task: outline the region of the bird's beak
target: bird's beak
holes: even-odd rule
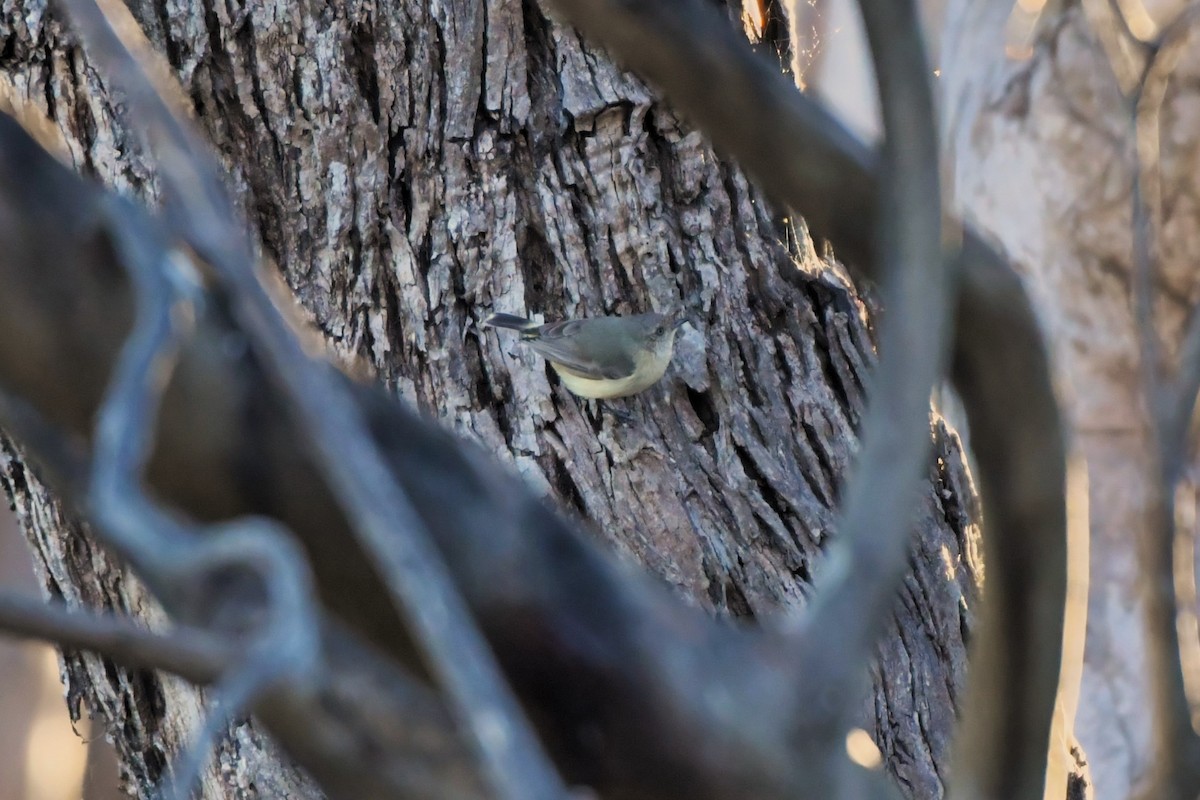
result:
[[[674,330],[677,331],[684,325],[690,321],[685,317],[675,320],[673,327]]]

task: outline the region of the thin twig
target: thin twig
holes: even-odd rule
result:
[[[319,651],[318,616],[306,560],[281,526],[257,518],[203,528],[184,523],[149,499],[141,488],[141,472],[149,453],[159,405],[182,333],[181,320],[192,319],[201,294],[194,271],[180,252],[167,250],[161,238],[130,234],[120,222],[128,204],[115,199],[106,204],[113,244],[135,287],[137,308],[134,327],[122,351],[101,406],[96,427],[87,504],[98,533],[138,570],[176,613],[202,592],[206,578],[220,568],[240,567],[253,571],[266,587],[269,612],[244,660],[220,679],[219,712],[213,712],[180,763],[169,796],[187,797],[224,726],[224,718],[248,710],[267,688],[289,676],[307,676],[315,670]],[[254,602],[237,606],[238,615],[251,618],[258,610]]]
[[[322,669],[315,675],[283,675],[284,685],[271,695],[261,709],[276,738],[294,753],[303,753],[306,767],[318,774],[334,795],[411,798],[426,800],[482,800],[482,790],[450,719],[439,703],[419,681],[346,635],[335,623],[321,624],[323,647]],[[242,679],[247,646],[224,635],[184,625],[161,635],[149,632],[120,617],[68,609],[32,598],[0,595],[0,632],[48,641],[63,647],[94,651],[128,667],[166,670],[197,683],[215,683],[224,676]],[[6,430],[16,435],[68,499],[86,496],[89,453],[64,441],[62,433],[25,402],[0,390],[0,417]],[[231,703],[218,688],[219,714],[210,714],[206,725],[184,756],[198,766],[209,751],[215,734],[230,718],[227,710],[246,706],[245,702]],[[345,730],[353,730],[358,739],[372,744],[361,753],[368,761],[359,764],[345,745]],[[175,768],[174,788],[192,784],[182,776],[198,768],[182,763]]]
[[[249,569],[259,576],[267,590],[267,614],[252,622],[252,634],[239,660],[221,675],[215,691],[216,704],[178,764],[166,796],[184,800],[200,778],[201,770],[232,719],[253,709],[269,690],[289,683],[293,687],[313,684],[321,670],[320,620],[304,555],[283,527],[263,518],[250,518],[223,525],[208,525],[203,542],[187,557],[184,578],[197,581],[223,568],[238,567]],[[242,616],[254,615],[254,606],[236,608]]]
[[[137,309],[134,328],[124,346],[98,413],[86,505],[98,535],[134,566],[154,591],[176,612],[203,591],[204,582],[214,569],[240,567],[252,569],[266,586],[269,614],[246,658],[222,678],[222,685],[238,689],[221,703],[222,713],[237,713],[249,708],[265,689],[287,675],[307,675],[314,670],[319,651],[316,611],[306,562],[285,532],[276,525],[253,519],[225,526],[213,540],[203,530],[183,522],[148,499],[141,487],[141,471],[150,451],[158,407],[182,333],[180,321],[191,318],[201,294],[195,271],[182,254],[169,248],[154,228],[133,230],[123,224],[129,203],[113,198],[101,206],[110,240],[135,289]],[[179,795],[189,794],[218,732],[211,717],[195,746],[185,756],[175,788]],[[257,613],[253,602],[235,609],[241,615]]]
[[[557,800],[567,793],[509,688],[416,511],[390,471],[348,391],[329,367],[306,356],[254,273],[252,250],[222,182],[222,173],[208,151],[163,100],[97,6],[89,0],[70,2],[71,16],[89,46],[90,54],[128,94],[128,109],[157,158],[169,217],[179,234],[212,266],[231,296],[238,319],[302,421],[318,460],[360,539],[383,573],[397,609],[411,624],[434,671],[470,730],[501,794],[511,800]]]
[[[152,441],[159,396],[166,381],[180,333],[176,327],[176,303],[192,302],[179,295],[167,275],[178,267],[162,238],[116,224],[109,224],[114,245],[136,288],[137,311],[135,325],[124,347],[97,416],[88,492],[88,508],[103,538],[142,575],[153,590],[167,595],[196,547],[194,532],[146,498],[140,487],[140,473]],[[113,198],[106,207],[110,221],[120,220],[128,204]]]
[[[200,684],[213,682],[236,660],[237,647],[226,639],[197,628],[179,627],[163,633],[155,633],[136,626],[132,621],[111,615],[71,609],[34,598],[0,593],[0,632],[24,638],[37,639],[71,649],[95,651],[126,667],[163,670]]]

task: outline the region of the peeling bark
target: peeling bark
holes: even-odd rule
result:
[[[529,482],[585,519],[604,541],[713,613],[750,618],[803,606],[834,518],[839,484],[853,463],[873,343],[862,302],[807,242],[789,249],[790,228],[750,184],[636,80],[529,3],[460,1],[430,4],[365,2],[334,6],[133,2],[132,9],[181,82],[262,239],[264,255],[279,266],[310,320],[343,359],[373,371],[396,392],[511,463]],[[918,518],[912,569],[880,653],[863,720],[910,798],[941,798],[976,591],[977,509],[957,436],[935,420],[936,459]],[[541,360],[508,337],[475,326],[491,310],[563,318],[649,310],[688,314],[673,367],[664,383],[626,402],[634,422],[619,422],[567,394]],[[39,3],[19,9],[0,3],[0,66],[19,95],[40,108],[63,130],[75,165],[120,188],[152,198],[154,180],[95,75]],[[83,697],[109,721],[132,788],[144,792],[193,726],[200,705],[189,688],[113,669],[91,655],[67,658],[71,695]],[[39,556],[46,588],[75,600],[153,616],[152,605],[131,579],[73,532],[14,458],[3,474]],[[209,773],[205,797],[236,797],[272,754],[252,725],[243,725]],[[265,796],[315,796],[296,775],[253,787]]]

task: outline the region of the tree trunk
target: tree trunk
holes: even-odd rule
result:
[[[956,199],[967,216],[1001,242],[1015,267],[1022,270],[1038,303],[1065,382],[1063,397],[1072,422],[1074,444],[1089,466],[1092,565],[1086,652],[1076,733],[1088,754],[1099,798],[1127,798],[1149,761],[1149,707],[1136,545],[1144,524],[1151,471],[1132,290],[1133,238],[1131,195],[1135,161],[1130,105],[1124,97],[1144,64],[1107,5],[1065,2],[1043,14],[1028,50],[1010,40],[1007,56],[1002,32],[1008,19],[1010,35],[1021,21],[1011,3],[988,0],[950,2],[943,59],[947,141],[953,150]],[[1200,293],[1195,266],[1200,255],[1200,201],[1195,182],[1200,156],[1195,120],[1200,53],[1193,43],[1177,66],[1162,109],[1161,156],[1163,215],[1155,224],[1159,240],[1153,323],[1174,360],[1184,320]],[[1160,26],[1173,18],[1183,3],[1149,4]],[[1123,50],[1109,46],[1124,39]]]
[[[851,465],[873,349],[863,303],[806,241],[789,250],[789,227],[737,169],[721,159],[643,85],[532,4],[500,0],[425,4],[405,1],[322,6],[132,3],[133,11],[184,87],[262,239],[264,255],[277,263],[311,320],[341,357],[371,370],[402,396],[494,452],[572,513],[588,519],[597,536],[712,612],[747,619],[803,605],[834,522],[840,484]],[[965,646],[975,605],[978,534],[973,491],[956,436],[935,420],[936,451],[918,521],[909,576],[880,652],[862,719],[908,797],[943,797],[952,730],[965,679]],[[540,360],[503,331],[481,330],[477,323],[492,310],[559,318],[649,310],[688,315],[668,380],[625,403],[633,421],[620,421],[569,395]],[[66,135],[77,166],[124,190],[151,195],[153,179],[100,82],[54,19],[36,3],[2,10],[3,65],[18,94],[47,114]],[[200,707],[195,692],[177,682],[117,670],[93,655],[65,659],[74,714],[82,697],[107,720],[135,792],[144,794],[194,727]],[[16,457],[5,464],[5,481],[38,553],[46,588],[76,601],[154,617],[153,602],[67,522]],[[267,768],[272,749],[250,724],[243,724],[206,774],[205,797],[317,795],[295,772]]]

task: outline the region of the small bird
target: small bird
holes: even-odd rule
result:
[[[656,312],[632,316],[607,316],[540,324],[512,314],[494,313],[481,325],[520,331],[522,341],[549,361],[568,389],[578,396],[597,400],[623,397],[640,392],[657,382],[663,375],[671,359],[676,331],[687,319],[673,320]]]

